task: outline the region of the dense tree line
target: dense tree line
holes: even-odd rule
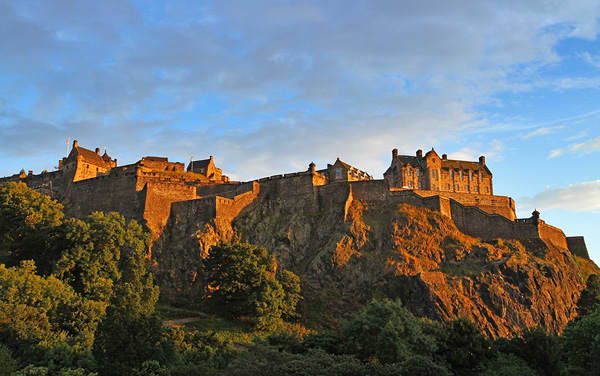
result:
[[[296,306],[302,300],[299,276],[279,268],[274,257],[267,250],[247,244],[224,244],[212,248],[204,263],[207,284],[205,294],[196,298],[206,309],[230,320],[242,321],[261,334],[250,344],[240,345],[211,333],[179,328],[165,328],[155,310],[159,292],[152,277],[147,257],[149,237],[140,225],[115,213],[94,213],[84,218],[67,218],[61,205],[21,184],[0,184],[0,375],[49,375],[72,376],[113,375],[382,375],[473,375],[492,376],[517,375],[596,375],[600,366],[600,277],[591,275],[580,298],[577,319],[570,323],[560,337],[541,328],[529,329],[510,338],[489,339],[469,320],[461,319],[441,323],[413,316],[399,301],[375,300],[332,330],[294,331],[285,322],[298,320]]]

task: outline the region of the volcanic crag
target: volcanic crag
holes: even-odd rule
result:
[[[306,317],[318,306],[335,316],[378,296],[400,298],[414,313],[436,319],[465,316],[474,320],[490,335],[507,335],[516,330],[541,324],[559,332],[575,314],[576,302],[584,285],[585,270],[599,270],[590,260],[582,237],[566,237],[562,231],[544,222],[537,211],[530,218],[516,219],[514,201],[509,197],[493,195],[492,174],[482,156],[477,162],[450,160],[432,150],[424,155],[419,149],[414,156],[398,155],[396,148],[392,153],[392,162],[382,180],[374,180],[369,174],[338,160],[319,171],[312,162],[305,171],[273,176],[247,182],[230,181],[215,165],[213,158],[192,162],[187,166],[157,157],[145,157],[133,164],[117,167],[117,161],[105,154],[83,148],[74,142],[71,152],[61,160],[57,171],[14,175],[0,181],[21,181],[64,202],[74,215],[83,215],[95,210],[116,211],[143,222],[153,234],[152,258],[156,261],[156,273],[164,293],[194,293],[203,288],[202,258],[211,246],[223,241],[244,240],[267,248],[277,255],[278,263],[300,275],[303,281]]]

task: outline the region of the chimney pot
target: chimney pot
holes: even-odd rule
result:
[[[442,157],[443,160],[447,160],[447,154],[443,154]]]
[[[420,149],[416,151],[416,156],[421,158],[422,156],[422,150]]]
[[[392,157],[395,158],[398,156],[398,149],[394,148],[392,151]]]
[[[100,155],[100,148],[96,148],[95,151],[97,155]]]
[[[78,142],[79,141],[75,140],[73,142],[73,148],[79,147],[78,146]]]
[[[485,165],[486,161],[485,160],[485,156],[480,156],[479,158],[479,162],[481,165]]]

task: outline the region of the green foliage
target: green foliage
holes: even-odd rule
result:
[[[78,292],[91,299],[107,304],[113,295],[113,289],[117,288],[121,300],[113,302],[119,306],[123,303],[137,311],[152,312],[158,296],[158,291],[153,285],[152,278],[147,269],[145,254],[149,243],[149,237],[135,221],[128,221],[118,213],[108,213],[94,212],[83,221],[75,219],[68,221],[65,225],[65,235],[68,246],[56,264],[54,274],[66,281]]]
[[[41,194],[29,188],[23,183],[0,184],[0,254],[4,263],[10,266],[16,266],[23,260],[35,260],[42,274],[48,274],[51,270],[53,264],[60,254],[60,245],[56,238],[56,229],[62,222],[64,216],[62,205],[53,200],[49,196]]]
[[[600,357],[597,355],[600,354],[600,307],[597,307],[595,311],[569,324],[564,332],[562,336],[563,344],[563,358],[567,367],[571,370],[572,374],[583,375],[595,375],[600,368]]]
[[[373,301],[362,311],[342,327],[340,335],[342,342],[342,348],[345,353],[356,355],[360,360],[368,360],[374,357],[383,363],[392,363],[403,362],[417,355],[427,356],[436,352],[437,348],[436,338],[423,331],[422,320],[415,317],[397,301],[386,301]]]
[[[232,318],[254,318],[259,329],[272,329],[282,317],[287,318],[294,317],[296,305],[301,298],[299,278],[293,273],[286,271],[276,274],[276,267],[275,258],[265,249],[242,243],[236,244],[215,246],[210,249],[208,257],[204,261],[210,295],[209,300],[222,312]]]
[[[35,274],[36,269],[33,261],[23,261],[20,267],[7,268],[0,264],[0,338],[3,343],[15,346],[31,343],[56,344],[63,340],[84,345],[90,344],[100,312],[98,308],[83,299],[68,285],[52,276],[46,278]]]
[[[582,292],[577,304],[578,305],[577,310],[579,318],[593,312],[597,308],[600,301],[600,275],[596,274],[593,274],[588,277],[585,289]]]
[[[491,344],[474,323],[465,318],[459,318],[444,323],[439,334],[440,351],[439,352],[443,359],[456,374],[465,375],[475,375],[480,371],[483,365],[491,356],[490,348]]]
[[[510,354],[499,354],[499,356],[486,364],[485,369],[478,375],[483,376],[536,376],[539,374],[529,367],[526,361],[516,355]]]
[[[9,348],[3,345],[0,345],[0,376],[9,376],[18,369],[18,360],[14,359],[12,353]]]
[[[510,339],[498,339],[494,345],[495,350],[503,354],[513,355],[522,359],[531,369],[535,370],[537,374],[548,376],[559,376],[561,368],[561,348],[560,339],[556,335],[550,334],[542,327],[527,329]]]
[[[174,360],[174,344],[163,336],[162,322],[154,315],[125,315],[118,309],[109,307],[105,318],[98,327],[92,351],[102,375],[123,375],[131,373],[133,369],[139,368],[145,361],[154,360],[162,364],[166,364]]]

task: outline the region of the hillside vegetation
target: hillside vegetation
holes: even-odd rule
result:
[[[258,203],[236,223],[170,223],[170,230],[192,231],[190,237],[155,245],[154,261],[150,259],[149,234],[138,224],[116,213],[94,213],[84,218],[66,218],[62,206],[19,183],[0,185],[0,231],[2,263],[0,267],[0,375],[33,376],[72,376],[151,375],[160,376],[299,375],[397,376],[420,375],[595,375],[600,365],[595,349],[600,348],[600,277],[594,264],[573,259],[568,253],[540,245],[497,240],[488,244],[461,234],[447,219],[429,211],[406,206],[381,208],[354,201],[346,213],[333,207],[322,211],[307,211],[288,218],[277,203]],[[538,290],[558,295],[545,298],[557,319],[562,308],[556,302],[570,292],[573,319],[564,327],[537,326],[495,337],[514,324],[508,311],[479,318],[475,315],[507,303],[524,310],[513,317],[535,317],[545,310],[528,283],[535,283]],[[159,290],[151,270],[158,270],[162,259],[192,270],[191,280],[161,271],[164,292],[157,309]],[[187,252],[168,258],[164,247],[167,243]],[[584,291],[547,287],[552,283],[569,283]],[[482,294],[493,288],[514,294],[509,296]],[[270,241],[276,251],[259,246]],[[466,313],[447,311],[463,306]],[[210,246],[227,238],[230,243]],[[489,327],[498,319],[496,331]],[[172,286],[181,282],[181,292]],[[196,252],[196,258],[182,258]]]

